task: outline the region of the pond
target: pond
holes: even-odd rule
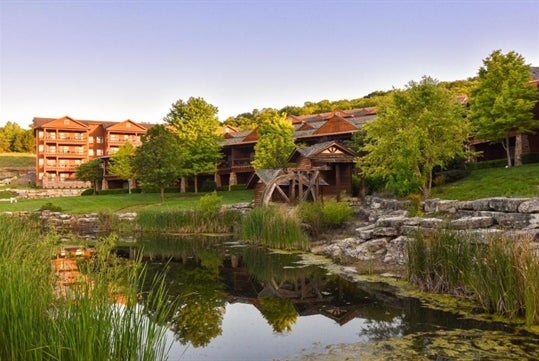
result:
[[[412,359],[417,360],[538,360],[539,347],[536,343],[537,336],[517,331],[508,325],[460,318],[454,313],[436,310],[423,306],[417,299],[398,296],[392,286],[379,282],[352,282],[322,265],[313,264],[302,255],[271,251],[220,238],[185,238],[155,235],[140,240],[150,274],[166,269],[169,293],[179,297],[180,302],[167,335],[170,342],[170,360],[390,360]]]

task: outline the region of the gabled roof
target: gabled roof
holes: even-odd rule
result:
[[[251,130],[249,134],[240,142],[244,143],[251,142],[256,142],[259,138],[258,131],[257,133],[258,128],[254,128],[256,129]]]
[[[112,122],[104,124],[104,128],[108,131],[112,131],[116,130],[121,131],[146,132],[144,131],[148,130],[144,127],[136,123],[129,119],[122,122],[116,122],[114,123]]]
[[[347,132],[355,132],[359,128],[354,125],[340,116],[339,115],[335,115],[332,117],[313,134],[319,135],[326,134],[331,134]]]
[[[334,161],[338,160],[347,161],[352,161],[358,154],[347,147],[335,141],[328,141],[326,142],[319,143],[306,147],[297,147],[292,153],[289,158],[290,163],[301,157],[320,160],[326,159]]]
[[[82,122],[74,119],[68,116],[65,116],[57,119],[51,118],[34,118],[33,123],[34,128],[57,128],[77,130],[77,129],[82,130],[87,130],[88,126]]]

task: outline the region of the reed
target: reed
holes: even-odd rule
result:
[[[533,246],[534,242],[528,238],[511,239],[496,237],[480,243],[472,236],[465,233],[440,232],[430,237],[419,236],[408,244],[408,279],[422,289],[431,292],[444,292],[475,300],[484,310],[511,318],[524,317],[527,326],[539,323],[539,258]]]
[[[85,263],[81,263],[81,275],[76,282],[67,286],[58,283],[51,265],[51,258],[56,246],[52,237],[42,237],[28,220],[22,220],[4,216],[0,221],[0,293],[0,360],[161,360],[167,357],[165,333],[166,317],[170,315],[173,302],[168,302],[164,284],[159,277],[155,279],[153,291],[145,295],[144,304],[139,301],[140,288],[145,274],[141,268],[141,262],[123,262],[114,258],[110,252],[110,246],[114,243],[112,239],[104,240],[102,249],[98,249],[96,257]],[[152,313],[147,312],[151,305]]]
[[[245,216],[242,221],[241,228],[242,238],[251,243],[262,245],[272,248],[287,249],[298,249],[303,250],[308,249],[309,245],[308,237],[303,231],[298,218],[288,210],[274,206],[262,206],[254,209]]]
[[[198,209],[190,210],[170,210],[158,212],[152,211],[142,211],[137,214],[137,223],[141,228],[142,231],[151,232],[163,232],[188,234],[197,233],[233,233],[239,221],[241,216],[238,212],[230,210],[223,211],[217,215],[210,217],[204,212]]]

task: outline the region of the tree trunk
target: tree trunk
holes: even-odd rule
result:
[[[505,149],[507,158],[507,167],[511,167],[512,166],[510,150],[509,144],[509,137],[507,137],[500,143],[502,143],[502,147]]]
[[[160,194],[161,204],[164,204],[164,190],[165,190],[164,186],[161,186],[160,189]]]
[[[185,193],[186,191],[186,179],[185,177],[181,177],[180,182],[180,191],[181,193]]]
[[[194,187],[195,193],[198,193],[198,177],[196,174],[194,177]]]
[[[132,189],[131,185],[131,181],[132,180],[128,179],[128,194],[131,194],[131,187]]]
[[[515,137],[515,147],[514,162],[514,166],[518,166],[522,165],[522,153],[523,149],[522,134],[518,133],[517,133]]]

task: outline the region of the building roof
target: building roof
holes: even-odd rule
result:
[[[302,138],[319,137],[337,134],[347,134],[355,132],[366,123],[372,121],[376,116],[377,107],[368,107],[364,108],[354,109],[344,111],[340,110],[316,114],[295,116],[291,114],[288,118],[295,128],[293,135],[295,139]],[[229,131],[226,138],[222,143],[222,146],[254,143],[258,138],[256,130],[249,130],[245,131],[239,131],[235,132]]]
[[[147,130],[156,124],[144,123],[138,123],[133,121],[129,119],[122,121],[110,121],[88,120],[81,120],[72,118],[66,115],[62,117],[57,118],[35,117],[33,119],[33,127],[34,129],[43,127],[48,123],[63,119],[68,119],[88,127],[99,125],[106,129],[117,125],[122,123],[129,122]]]

